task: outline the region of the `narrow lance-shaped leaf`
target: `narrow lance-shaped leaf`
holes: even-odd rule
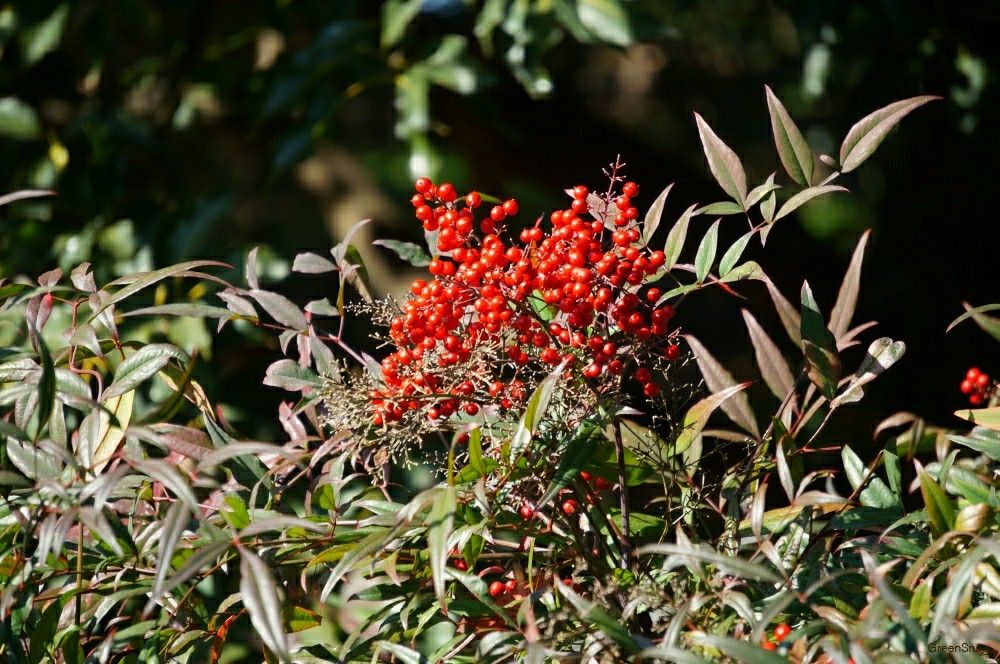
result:
[[[683,422],[683,428],[677,438],[675,445],[677,453],[681,453],[688,449],[694,441],[702,432],[714,410],[738,393],[752,384],[748,382],[732,386],[703,399],[692,406],[685,415]]]
[[[308,322],[300,309],[293,303],[285,297],[277,293],[257,289],[253,289],[249,293],[267,313],[280,323],[294,330],[305,330],[308,326]]]
[[[780,208],[774,218],[774,222],[788,215],[802,205],[817,197],[831,193],[848,191],[846,188],[838,185],[822,185],[820,186],[810,187],[799,192],[789,198]]]
[[[860,286],[860,276],[866,245],[870,235],[870,230],[864,232],[856,247],[831,312],[830,323],[830,329],[838,340],[847,332],[854,314]]]
[[[282,662],[291,661],[287,635],[283,627],[281,617],[281,601],[278,595],[278,590],[268,566],[254,553],[244,548],[240,548],[240,592],[242,601],[249,614],[251,622],[257,634],[272,653]]]
[[[950,323],[945,332],[949,332],[956,326],[965,320],[971,318],[985,331],[1000,342],[1000,319],[992,316],[987,316],[985,312],[1000,310],[1000,303],[983,305],[976,307],[972,307],[968,302],[963,302],[963,306],[967,311]]]
[[[442,490],[435,500],[427,519],[429,549],[434,590],[443,611],[447,611],[447,604],[445,592],[446,568],[449,551],[447,544],[448,539],[452,532],[456,507],[456,490],[454,486],[449,485]]]
[[[721,392],[738,383],[734,378],[707,350],[692,334],[685,337],[695,357],[708,389],[715,393]],[[734,394],[731,400],[721,402],[722,409],[731,420],[756,438],[760,433],[746,394]]]
[[[833,399],[836,394],[841,367],[834,337],[826,325],[808,283],[804,281],[801,294],[801,327],[802,345],[807,364],[809,378],[828,399]]]
[[[731,272],[742,255],[749,241],[756,231],[750,231],[738,239],[724,254],[719,264],[719,276],[724,277]]]
[[[782,324],[790,338],[796,346],[801,346],[801,317],[789,300],[782,295],[773,282],[768,279],[765,282]]]
[[[372,242],[372,245],[383,246],[394,252],[399,258],[416,267],[422,267],[430,265],[431,258],[423,248],[414,243],[388,239],[380,239]]]
[[[767,103],[776,145],[779,157],[789,176],[798,183],[807,187],[811,183],[814,163],[811,149],[785,108],[772,91],[770,87],[765,86]]]
[[[754,350],[757,363],[765,382],[776,397],[783,400],[794,387],[794,379],[790,369],[781,352],[749,311],[743,309],[742,314],[749,333]]]
[[[841,170],[846,173],[855,169],[876,150],[892,128],[904,117],[917,108],[933,100],[941,98],[936,96],[919,96],[890,104],[872,113],[858,121],[850,130],[841,145],[840,154]]]
[[[305,252],[296,255],[293,263],[292,270],[301,273],[314,274],[327,273],[337,269],[336,265],[331,261],[326,258],[310,252]]]
[[[905,351],[905,344],[901,341],[894,341],[886,336],[872,342],[862,363],[845,390],[831,404],[836,407],[844,403],[850,403],[860,400],[863,395],[863,386],[871,382],[900,359]]]
[[[669,270],[676,266],[682,250],[685,241],[690,220],[695,215],[696,205],[692,205],[685,211],[671,229],[668,234],[664,248],[665,260],[664,269]]]
[[[187,361],[187,354],[175,346],[168,344],[150,344],[141,348],[124,360],[116,369],[114,382],[102,393],[101,400],[106,401],[130,391],[144,381],[157,373],[172,359]]]
[[[919,480],[921,492],[932,528],[935,534],[939,535],[951,530],[955,522],[955,511],[951,500],[937,482],[927,473],[927,472],[923,471],[919,473]]]
[[[174,501],[163,520],[159,540],[159,548],[157,558],[156,574],[154,580],[152,595],[150,599],[151,604],[158,602],[163,593],[167,575],[172,569],[170,563],[174,553],[190,517],[190,512],[182,501]]]
[[[670,184],[660,193],[648,210],[644,218],[642,233],[642,243],[647,244],[659,226],[667,198],[674,184]]]
[[[747,184],[745,172],[740,160],[733,150],[726,145],[713,131],[700,115],[695,113],[696,121],[701,139],[711,172],[724,191],[740,204],[745,206],[747,194]]]
[[[528,445],[534,435],[551,399],[552,395],[560,380],[565,363],[561,364],[541,382],[529,400],[525,411],[521,417],[511,442],[511,458],[516,459]]]
[[[716,220],[707,231],[700,244],[696,255],[695,264],[696,276],[699,282],[702,282],[708,275],[714,262],[717,250],[718,236],[718,230],[721,220]]]

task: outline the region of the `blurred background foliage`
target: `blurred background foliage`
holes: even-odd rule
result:
[[[330,280],[285,280],[295,251],[326,249],[360,218],[375,218],[357,237],[376,293],[398,292],[409,277],[386,251],[366,246],[373,237],[421,238],[408,204],[411,181],[419,175],[447,178],[460,188],[519,197],[526,218],[560,203],[563,186],[599,183],[601,167],[621,153],[644,190],[644,206],[666,183],[678,181],[667,214],[721,198],[705,165],[691,114],[698,110],[743,158],[755,183],[781,167],[774,159],[762,86],[774,87],[817,152],[833,152],[854,120],[893,100],[931,92],[946,100],[914,116],[848,184],[855,193],[814,203],[773,237],[759,259],[782,290],[793,295],[804,276],[828,309],[852,247],[866,226],[875,230],[865,269],[859,316],[878,319],[883,334],[907,340],[908,358],[874,390],[846,435],[867,436],[879,415],[906,408],[943,421],[962,402],[956,386],[968,365],[996,366],[997,355],[971,325],[943,334],[965,300],[978,304],[996,300],[995,146],[999,144],[996,32],[1000,25],[1000,3],[945,3],[728,0],[279,0],[273,1],[30,0],[0,6],[0,189],[53,188],[58,198],[22,202],[0,211],[0,275],[8,277],[91,261],[100,280],[191,258],[218,258],[240,266],[251,245],[264,245],[258,261],[263,278],[301,300],[335,294]],[[279,392],[254,387],[276,351],[273,340],[237,326],[213,341],[201,322],[156,320],[134,334],[166,336],[211,358],[201,377],[248,435],[267,435]],[[731,365],[752,374],[737,305],[721,293],[683,311],[679,319]],[[198,299],[203,292],[161,290],[152,297]],[[354,323],[355,340],[368,334],[363,322]],[[747,288],[746,297],[764,300],[765,294]]]

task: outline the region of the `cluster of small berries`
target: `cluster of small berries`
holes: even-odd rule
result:
[[[540,219],[520,232],[516,241],[506,239],[505,227],[520,209],[516,200],[510,198],[476,218],[485,197],[474,191],[462,197],[450,183],[435,184],[427,178],[417,179],[412,204],[425,230],[435,234],[439,255],[429,263],[430,280],[414,280],[400,315],[391,321],[389,333],[396,349],[381,362],[386,387],[370,394],[375,425],[399,419],[409,410],[423,409],[431,419],[445,418],[460,411],[474,416],[485,403],[508,409],[524,398],[524,384],[516,377],[521,366],[554,367],[562,363],[597,387],[611,378],[632,379],[648,398],[660,393],[651,362],[641,362],[643,352],[673,361],[683,354],[669,327],[675,309],[661,302],[662,291],[648,284],[660,276],[666,260],[664,251],[651,251],[640,242],[638,211],[631,202],[640,190],[634,182],[625,182],[618,193],[614,176],[608,193],[597,197],[582,185],[570,190],[571,205],[550,215],[551,229],[543,230]],[[500,349],[507,372],[491,367],[484,381],[458,380],[450,369],[466,362],[484,345]]]
[[[792,631],[789,625],[785,623],[781,623],[774,628],[771,639],[765,638],[761,644],[763,649],[770,651],[776,650],[779,644],[783,642]]]
[[[960,385],[960,391],[964,394],[968,396],[969,402],[972,406],[979,406],[988,402],[995,388],[990,379],[989,375],[980,371],[977,367],[972,367],[967,372],[965,378]]]
[[[588,471],[579,471],[579,477],[590,486],[593,491],[598,492],[603,492],[611,489],[613,485],[610,481],[603,477],[591,475]],[[560,510],[567,516],[571,516],[579,512],[580,505],[578,500],[570,497],[565,499],[560,505]],[[523,520],[528,521],[535,517],[537,513],[535,507],[528,503],[523,503],[519,509],[519,514]],[[567,489],[563,493],[569,493]]]

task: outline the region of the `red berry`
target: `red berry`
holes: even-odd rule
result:
[[[633,198],[638,195],[639,191],[639,186],[635,182],[629,181],[624,184],[622,190],[623,194],[628,197]]]
[[[650,303],[654,303],[658,301],[662,293],[660,289],[653,287],[648,290],[646,294],[646,298]]]
[[[514,199],[509,199],[503,203],[503,208],[504,213],[508,216],[512,216],[518,213],[519,207],[517,201]]]
[[[528,505],[526,504],[521,506],[519,513],[522,519],[526,520],[530,520],[534,515],[534,510]]]
[[[774,636],[777,641],[781,642],[788,636],[792,629],[786,623],[782,623],[775,627],[774,632]]]
[[[432,186],[432,182],[429,178],[425,177],[419,177],[415,182],[415,188],[418,193],[423,194],[429,191]]]
[[[975,382],[975,386],[981,389],[987,387],[989,383],[989,376],[986,374],[980,374],[977,378]],[[52,297],[48,293],[47,296]]]
[[[775,651],[777,647],[775,643],[767,641],[763,641],[761,646],[764,650],[771,651]]]
[[[478,208],[481,204],[482,201],[480,193],[474,191],[466,195],[465,199],[466,205],[470,208]]]
[[[680,357],[681,351],[679,345],[675,344],[670,344],[665,351],[665,357],[669,360],[675,360]]]
[[[503,582],[497,581],[493,581],[489,586],[488,590],[491,597],[496,598],[504,594],[507,590],[506,586]]]
[[[981,373],[979,369],[974,366],[967,371],[966,378],[968,380],[971,382],[975,382],[980,374]]]
[[[438,198],[445,202],[451,202],[455,200],[457,196],[457,193],[454,186],[450,183],[443,183],[438,186],[437,191]]]
[[[961,382],[960,387],[960,391],[964,394],[969,394],[973,391],[974,387],[973,383],[966,379]]]
[[[460,571],[468,571],[468,565],[464,559],[459,558],[453,561],[453,566]]]
[[[562,503],[562,510],[564,514],[569,515],[573,515],[578,511],[579,507],[578,501],[574,499],[569,499]]]

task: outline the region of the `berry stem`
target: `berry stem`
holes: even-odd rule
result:
[[[628,568],[631,562],[630,523],[630,516],[625,473],[625,463],[624,448],[620,420],[616,417],[614,421],[615,444],[618,469],[620,493],[620,506],[622,522],[622,557],[623,567]]]

